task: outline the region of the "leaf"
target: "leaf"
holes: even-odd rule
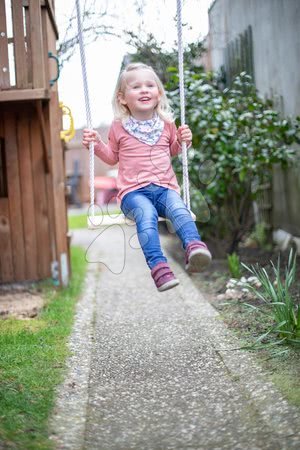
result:
[[[242,170],[240,171],[239,172],[239,180],[242,182],[245,180],[247,172],[246,170]]]
[[[178,72],[178,68],[177,67],[173,67],[169,66],[168,68],[167,66],[167,72],[171,73],[175,73],[173,72],[177,73]]]
[[[259,308],[253,305],[246,303],[244,303],[242,304],[250,308],[251,309],[255,310],[259,310]]]

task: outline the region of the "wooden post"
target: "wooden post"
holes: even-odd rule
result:
[[[11,0],[12,10],[13,31],[14,39],[14,50],[15,64],[16,84],[17,88],[24,88],[28,86],[28,82],[27,59],[25,45],[25,34],[23,16],[23,9],[21,5],[19,0]]]
[[[22,206],[20,213],[23,217],[24,239],[25,256],[26,270],[25,268],[26,279],[33,280],[38,279],[38,252],[36,226],[36,207],[34,195],[34,186],[32,168],[32,163],[30,147],[31,146],[30,137],[30,111],[31,109],[23,107],[19,118],[17,132],[20,167],[21,202]]]
[[[61,110],[59,104],[57,82],[51,88],[49,107],[49,126],[50,134],[51,168],[53,188],[54,216],[54,226],[56,242],[56,248],[57,260],[59,264],[59,270],[60,284],[64,286],[68,284],[70,275],[69,254],[68,238],[67,234],[68,230],[67,219],[65,191],[65,172],[62,141],[61,143],[60,132],[62,128],[62,119]],[[47,26],[48,44],[49,50],[55,53],[57,35],[50,17],[48,17]]]
[[[55,227],[56,245],[60,276],[60,283],[63,285],[67,285],[69,281],[68,249],[67,240],[67,221],[65,205],[65,177],[63,161],[63,150],[60,135],[61,125],[57,92],[52,91],[51,96],[49,114],[50,130],[51,152],[51,169],[53,185],[54,215]]]
[[[25,264],[24,241],[21,195],[19,163],[16,130],[16,118],[14,113],[7,111],[4,118],[5,142],[5,149],[7,169],[8,189],[9,207],[9,211],[11,234],[12,243],[13,243],[12,249],[14,272],[15,278],[18,280],[22,280],[26,279],[25,272]]]
[[[42,22],[41,7],[40,0],[29,0],[30,34],[32,57],[33,81],[33,88],[38,88],[46,86],[45,73],[44,66],[45,62],[45,57],[48,57],[43,52],[43,45]]]
[[[43,149],[40,128],[35,110],[31,119],[31,148],[32,170],[33,179],[36,222],[37,247],[38,249],[38,262],[39,278],[46,278],[50,276],[51,246],[49,215],[48,211],[51,206],[48,201],[47,193],[46,178],[44,163]]]

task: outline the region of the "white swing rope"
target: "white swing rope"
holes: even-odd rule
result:
[[[185,95],[184,76],[183,53],[182,25],[182,0],[177,0],[177,28],[178,50],[178,58],[179,80],[180,107],[180,113],[181,125],[185,125]],[[187,149],[186,142],[182,141],[182,157],[183,179],[183,199],[186,206],[190,211],[190,203],[189,180],[188,162],[187,153]]]
[[[80,54],[84,92],[87,128],[91,129],[93,128],[92,123],[90,101],[89,90],[88,85],[86,65],[85,49],[83,39],[82,24],[81,19],[80,4],[80,0],[76,0],[77,19],[78,33],[78,41],[80,50]],[[93,219],[95,215],[94,180],[94,176],[95,172],[94,167],[94,142],[89,143],[89,168],[90,190],[90,203],[89,214]]]
[[[86,116],[87,128],[92,129],[92,125],[90,101],[87,76],[85,50],[83,39],[83,35],[80,8],[80,0],[76,0],[78,35],[78,43],[79,43],[84,93]],[[183,60],[182,17],[182,0],[177,0],[177,25],[178,47],[179,88],[180,102],[181,125],[185,125],[185,102]],[[182,156],[183,178],[183,200],[189,210],[190,210],[189,177],[188,166],[187,149],[186,142],[182,142]],[[92,141],[89,146],[89,167],[90,189],[90,207],[89,214],[93,220],[95,213],[94,182],[94,144]]]

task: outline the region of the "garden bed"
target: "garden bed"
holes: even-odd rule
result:
[[[273,346],[261,345],[257,349],[251,348],[259,336],[266,332],[272,324],[272,318],[263,314],[266,310],[264,303],[256,297],[250,297],[246,294],[239,298],[231,298],[227,295],[225,299],[226,285],[231,278],[228,265],[227,258],[220,258],[214,257],[210,266],[203,273],[190,275],[192,281],[205,296],[208,301],[217,309],[221,317],[231,331],[238,336],[241,342],[241,348],[245,348],[245,351],[252,351],[257,357],[258,362],[265,368],[269,376],[289,402],[300,407],[300,347],[278,345]],[[279,253],[275,250],[269,251],[259,248],[240,248],[239,253],[240,261],[249,266],[258,264],[265,268],[267,272],[271,274],[271,259],[276,266]],[[296,281],[291,290],[295,302],[300,305],[300,259],[298,256],[296,270]],[[183,266],[182,249],[178,240],[172,239],[172,245],[168,246],[168,250],[179,263]],[[285,267],[290,252],[280,253],[281,267]],[[212,244],[208,245],[214,255],[219,253],[217,249],[222,244]],[[242,275],[247,276],[252,275],[243,268]],[[258,310],[250,308],[247,304],[260,308]]]

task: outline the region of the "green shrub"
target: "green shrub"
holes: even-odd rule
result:
[[[277,164],[284,168],[294,161],[295,150],[290,145],[296,142],[300,143],[299,124],[300,118],[281,118],[278,112],[273,109],[271,101],[261,99],[257,93],[250,76],[243,72],[234,79],[232,87],[220,91],[217,74],[198,71],[194,69],[185,70],[186,94],[186,120],[193,132],[193,149],[189,150],[188,154],[192,196],[192,208],[197,216],[197,209],[193,202],[197,200],[197,196],[205,196],[211,215],[209,223],[211,233],[217,237],[229,239],[228,253],[235,252],[240,241],[253,227],[252,203],[257,194],[253,188],[254,182],[257,186],[270,180],[272,165]],[[176,69],[172,68],[173,77],[167,87],[170,91],[170,97],[176,117],[180,117],[179,111],[178,76]],[[200,174],[202,163],[213,162],[215,169],[215,177],[207,184],[202,182]],[[175,168],[179,178],[182,174],[182,168],[179,160]]]

